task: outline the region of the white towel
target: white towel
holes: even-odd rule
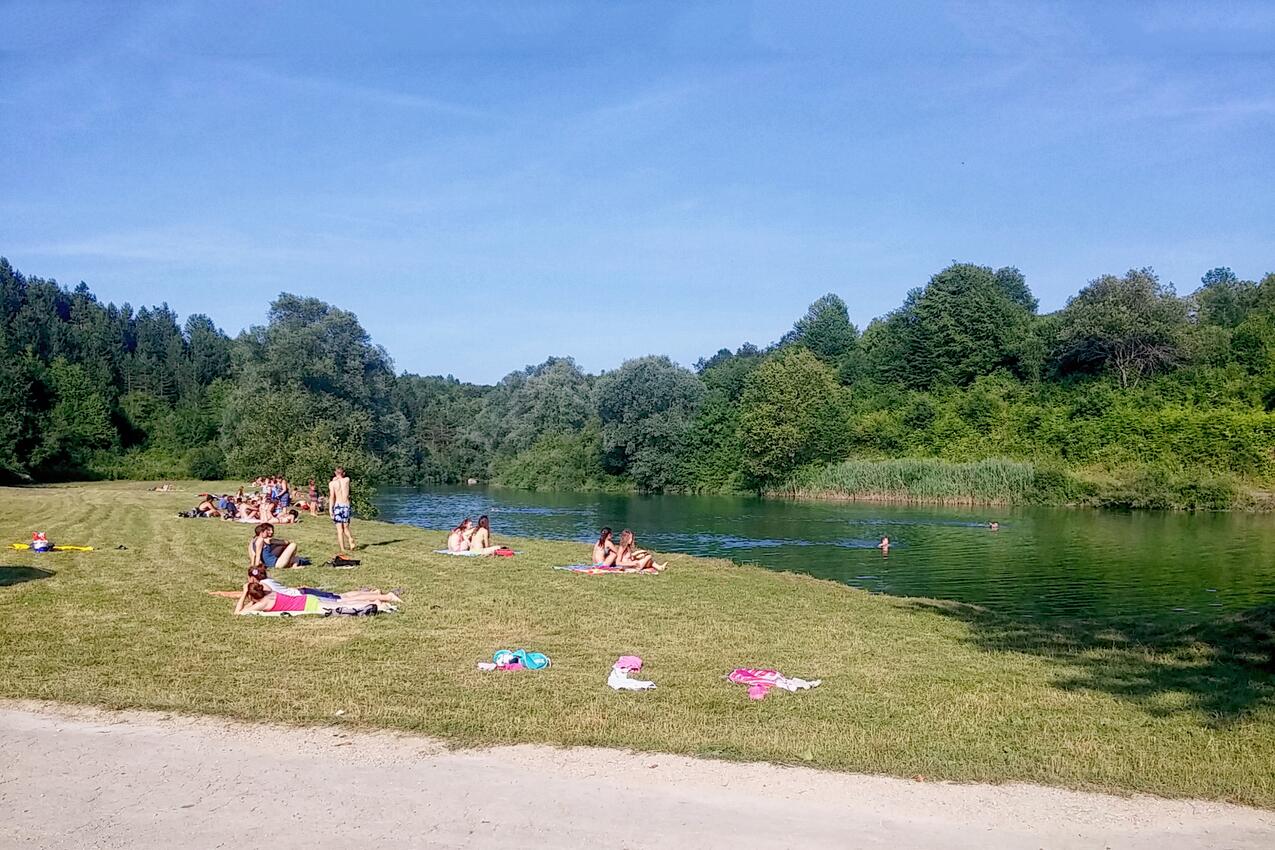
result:
[[[619,669],[613,668],[608,678],[608,685],[615,690],[643,690],[655,688],[655,682],[649,681],[630,679],[628,671]]]

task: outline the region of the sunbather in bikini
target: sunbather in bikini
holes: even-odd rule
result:
[[[593,548],[592,563],[598,566],[614,566],[618,550],[612,536],[612,530],[608,527],[601,528],[599,539]]]
[[[489,519],[487,515],[482,515],[468,536],[468,551],[489,556],[502,547],[491,545],[491,539]]]
[[[614,561],[615,565],[628,569],[639,571],[652,570],[658,572],[663,571],[668,565],[655,563],[653,555],[645,550],[636,547],[634,536],[631,530],[626,529],[621,532],[618,550]]]
[[[461,523],[450,532],[447,541],[447,547],[450,552],[460,552],[469,551],[470,545],[469,539],[472,532],[472,522],[467,516]]]
[[[313,613],[345,606],[373,604],[397,604],[402,600],[394,593],[385,594],[364,592],[338,595],[336,599],[304,593],[295,595],[269,590],[260,582],[250,580],[245,584],[233,611],[235,615],[258,613]]]

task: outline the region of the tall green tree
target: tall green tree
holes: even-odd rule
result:
[[[844,459],[849,437],[847,396],[832,369],[808,351],[798,347],[780,351],[749,374],[742,397],[738,436],[742,449],[744,472],[750,484],[758,489],[780,483],[805,464]]]
[[[1058,360],[1063,371],[1110,371],[1124,388],[1135,386],[1145,377],[1167,369],[1181,359],[1187,327],[1187,305],[1149,269],[1130,270],[1124,277],[1105,275],[1093,281],[1072,298],[1062,312],[1057,343]]]
[[[781,341],[780,346],[796,344],[804,346],[825,363],[837,365],[849,356],[858,338],[858,330],[850,321],[847,305],[839,296],[829,293],[821,297],[811,304],[804,315],[795,323],[793,328]]]
[[[863,340],[869,370],[876,380],[922,389],[948,385],[962,386],[1002,368],[1019,371],[1022,342],[1028,335],[1035,303],[1017,269],[999,269],[958,262],[933,276],[925,288],[910,291],[903,306],[869,328]]]
[[[689,431],[704,394],[703,384],[695,374],[675,364],[666,356],[648,356],[627,361],[618,369],[600,376],[596,386],[597,412],[601,422],[605,465],[611,473],[629,475],[641,490],[660,491],[684,481],[684,465]]]

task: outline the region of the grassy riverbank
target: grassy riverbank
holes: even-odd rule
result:
[[[519,540],[515,559],[464,559],[433,555],[443,535],[385,523],[355,522],[364,567],[341,572],[311,567],[286,578],[340,589],[360,585],[409,588],[402,613],[368,620],[279,620],[230,617],[230,603],[202,592],[239,586],[250,526],[177,518],[197,484],[175,494],[148,493],[140,483],[0,490],[0,540],[17,542],[42,529],[58,542],[101,547],[90,554],[8,554],[0,574],[0,696],[190,712],[263,720],[412,729],[466,744],[521,742],[603,745],[952,780],[1021,781],[1223,799],[1275,808],[1275,681],[1261,631],[1270,621],[1237,621],[1216,632],[1164,635],[1143,644],[1126,634],[1013,622],[964,606],[872,596],[844,586],[717,561],[673,556],[666,576],[579,577],[550,569],[588,557],[583,545]],[[734,666],[768,666],[825,683],[811,693],[777,693],[758,704],[721,678]],[[473,667],[497,648],[521,646],[548,652],[555,664],[540,673],[484,674]],[[642,655],[659,689],[649,693],[614,693],[604,683],[616,655]],[[282,532],[319,562],[332,553],[331,523],[321,518]]]
[[[800,498],[971,505],[1038,505],[1181,510],[1275,510],[1275,501],[1269,491],[1231,474],[1175,471],[1153,465],[1115,468],[1064,469],[995,457],[971,462],[956,462],[933,458],[897,458],[893,459],[854,459],[798,473],[787,485],[771,491],[771,495]]]

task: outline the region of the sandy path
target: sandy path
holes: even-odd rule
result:
[[[117,713],[30,703],[0,704],[0,847],[79,848],[264,847],[313,850],[332,847],[631,848],[852,848],[1275,848],[1275,813],[1211,803],[1115,797],[1028,786],[952,785],[605,750],[521,746],[450,753],[435,740],[398,734],[351,732],[336,727],[302,730],[136,712]]]

